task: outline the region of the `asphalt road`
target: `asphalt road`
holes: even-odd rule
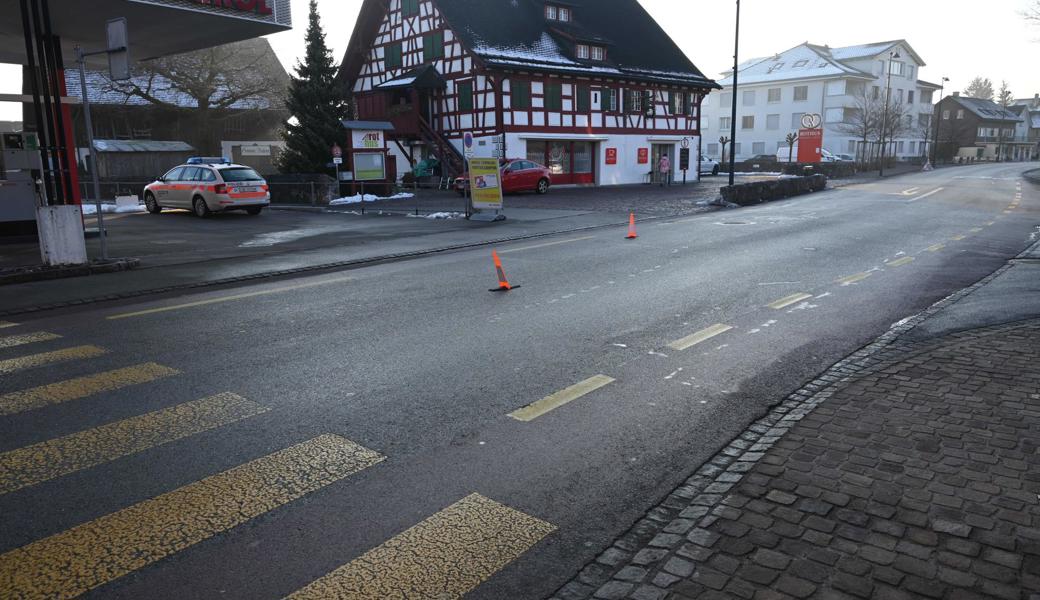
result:
[[[0,586],[28,599],[39,592],[95,598],[280,598],[305,588],[297,597],[418,597],[541,598],[550,594],[771,404],[906,317],[987,275],[1035,240],[1040,222],[1040,189],[1020,178],[1024,165],[988,165],[900,177],[757,207],[644,224],[637,240],[624,240],[624,229],[554,237],[498,247],[514,291],[489,294],[496,281],[489,251],[473,250],[301,279],[26,318],[0,331]]]

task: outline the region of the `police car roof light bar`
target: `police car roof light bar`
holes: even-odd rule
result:
[[[223,157],[191,157],[186,162],[186,164],[194,165],[203,164],[231,164],[230,159]]]

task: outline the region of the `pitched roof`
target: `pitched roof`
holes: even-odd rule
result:
[[[992,101],[983,99],[960,96],[949,96],[948,98],[959,104],[983,120],[1000,121],[1020,122],[1023,118],[1011,110],[1005,110],[999,105]]]
[[[852,67],[828,55],[825,47],[813,45],[806,42],[771,57],[761,58],[743,63],[740,67],[739,84],[753,84],[789,80],[842,76],[856,77],[873,79],[873,75]],[[732,76],[730,71],[719,83],[724,86],[732,86]]]
[[[700,71],[636,0],[568,0],[562,3],[573,8],[573,21],[566,23],[546,21],[543,2],[534,0],[435,0],[435,4],[449,26],[467,50],[488,67],[559,73],[598,74],[641,81],[712,87],[716,85]],[[358,54],[366,54],[385,9],[380,0],[365,0],[344,61],[341,76],[350,79],[356,78],[362,64]],[[575,59],[574,45],[578,41],[602,44],[607,49],[605,62]]]
[[[835,48],[806,42],[771,57],[758,58],[746,61],[739,66],[739,83],[751,84],[826,77],[845,76],[875,79],[874,75],[850,65],[848,61],[871,58],[883,53],[896,46],[903,46],[920,65],[925,64],[905,40],[893,40],[884,42]],[[724,78],[718,82],[724,86],[732,86],[732,69],[724,73]],[[923,82],[926,86],[934,85]]]

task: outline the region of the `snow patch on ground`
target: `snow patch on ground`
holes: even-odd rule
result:
[[[102,204],[102,214],[115,214],[140,213],[147,212],[147,208],[143,205],[119,206],[112,204]],[[81,207],[83,215],[93,215],[97,214],[97,208],[95,204],[83,204]]]
[[[373,202],[381,200],[393,200],[414,198],[414,194],[410,193],[400,193],[392,196],[382,197],[370,194],[358,194],[353,196],[340,198],[330,201],[329,206],[339,206],[344,205],[359,204],[363,202]]]
[[[464,213],[454,212],[439,212],[426,215],[407,214],[406,217],[413,218],[422,218],[434,220],[445,220],[465,218]]]

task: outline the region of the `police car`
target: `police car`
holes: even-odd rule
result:
[[[242,209],[250,215],[259,215],[270,203],[269,185],[252,167],[233,164],[226,158],[193,157],[186,164],[176,167],[144,188],[145,205],[150,213],[157,214],[165,208],[190,209],[197,217],[208,217],[211,213]]]

